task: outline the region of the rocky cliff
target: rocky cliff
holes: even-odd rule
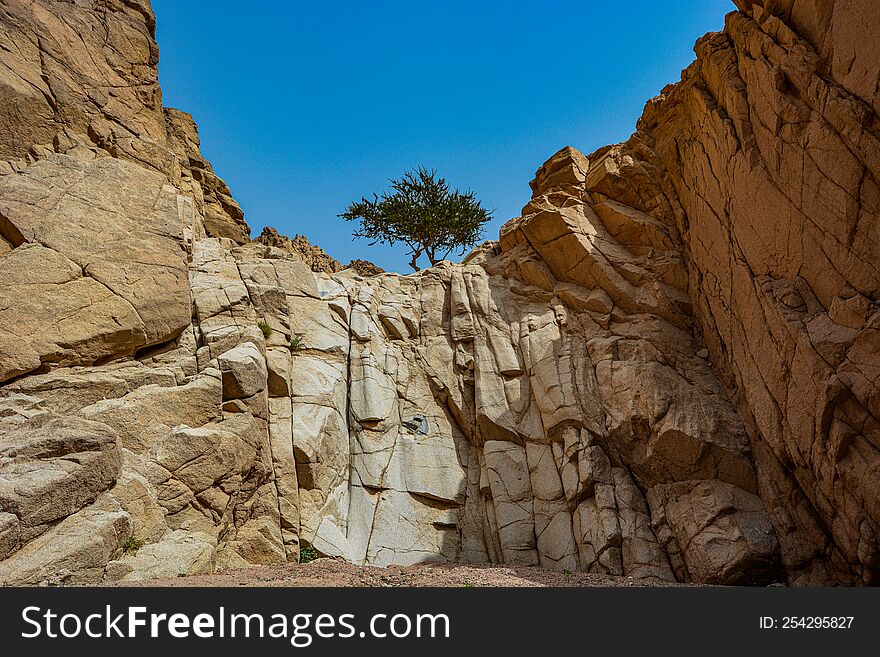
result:
[[[513,564],[707,583],[876,584],[880,578],[880,309],[880,60],[870,37],[880,31],[880,8],[870,1],[740,2],[721,32],[704,36],[681,80],[650,100],[631,140],[585,156],[571,147],[560,150],[537,171],[524,212],[460,264],[445,263],[409,276],[323,265],[326,256],[273,234],[252,243],[240,209],[199,151],[198,133],[190,116],[162,107],[156,72],[155,20],[147,0],[0,1],[0,583],[119,581],[297,560],[301,545],[357,563],[384,565],[436,561]]]

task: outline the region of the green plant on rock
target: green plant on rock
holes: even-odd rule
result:
[[[483,208],[473,191],[463,192],[451,189],[445,179],[437,177],[436,171],[420,167],[390,182],[391,191],[379,195],[374,194],[372,199],[365,197],[350,204],[340,217],[348,221],[359,221],[359,228],[353,233],[354,237],[371,239],[370,244],[385,243],[393,246],[397,241],[409,246],[410,266],[418,272],[420,256],[425,255],[433,266],[457,249],[463,253],[482,239],[482,226],[491,219],[493,212]]]
[[[266,339],[267,339],[273,334],[273,330],[269,324],[264,320],[260,320],[257,324]]]
[[[304,349],[305,345],[301,334],[292,334],[290,340],[290,346],[291,350],[296,351]]]
[[[305,546],[300,548],[300,564],[308,563],[317,559],[319,555],[316,549],[310,546]]]
[[[144,543],[132,535],[127,538],[122,547],[124,555],[128,555],[135,556],[139,550],[143,547]]]

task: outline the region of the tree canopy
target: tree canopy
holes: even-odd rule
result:
[[[353,233],[356,238],[367,238],[373,241],[369,244],[386,243],[392,246],[397,242],[402,242],[410,248],[410,266],[418,272],[418,258],[424,253],[432,265],[444,259],[453,251],[459,249],[462,253],[483,238],[483,224],[490,220],[493,212],[485,210],[472,191],[450,190],[445,178],[437,178],[436,171],[420,167],[416,170],[407,172],[401,178],[389,181],[391,189],[380,196],[373,194],[372,200],[365,197],[349,205],[346,211],[338,216],[350,221],[360,220],[360,227]]]

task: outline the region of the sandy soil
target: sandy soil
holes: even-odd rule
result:
[[[653,579],[637,580],[632,578],[580,573],[566,573],[534,567],[485,566],[424,564],[405,567],[392,566],[386,568],[352,565],[339,560],[323,558],[306,564],[293,564],[282,566],[257,566],[244,569],[219,573],[150,580],[139,582],[112,584],[116,586],[203,587],[263,586],[270,587],[424,587],[542,587],[671,586],[667,583]]]

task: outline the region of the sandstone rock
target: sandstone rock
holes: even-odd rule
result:
[[[774,581],[778,562],[778,545],[774,530],[759,498],[732,485],[716,481],[684,482],[668,486],[659,486],[649,492],[649,500],[652,505],[661,504],[665,506],[665,518],[674,533],[689,572],[696,580],[709,583],[760,584]]]
[[[533,443],[527,443],[526,448],[531,490],[534,496],[533,504],[535,521],[536,547],[538,551],[540,566],[572,571],[578,570],[579,565],[577,544],[573,535],[571,515],[567,506],[562,481],[550,446]]]
[[[34,369],[44,362],[72,365],[93,363],[134,353],[139,348],[175,338],[189,322],[190,310],[186,262],[175,190],[159,175],[109,157],[88,162],[56,154],[0,181],[0,211],[4,217],[1,229],[16,247],[0,259],[0,277],[3,297],[11,302],[0,314],[0,381]]]
[[[144,546],[116,561],[110,561],[107,565],[107,580],[112,581],[136,581],[153,578],[181,576],[187,574],[204,573],[213,571],[213,557],[215,541],[211,536],[177,529],[159,542]]]
[[[21,532],[18,517],[10,513],[2,512],[0,515],[0,559],[4,559],[19,548]]]
[[[558,187],[583,185],[590,167],[590,161],[575,149],[567,146],[556,153],[539,168],[534,179],[530,183],[530,187],[535,195],[543,194],[552,189]]]
[[[128,514],[121,512],[100,512],[86,509],[67,518],[39,537],[32,541],[0,563],[0,583],[7,586],[22,586],[46,583],[93,584],[101,581],[108,561],[121,554],[123,545],[131,533],[131,522]]]
[[[83,417],[106,424],[113,428],[119,436],[121,446],[137,453],[143,453],[165,438],[173,427],[183,424],[192,427],[199,427],[220,416],[219,406],[222,400],[221,384],[218,371],[214,370],[213,375],[210,371],[178,386],[165,387],[153,384],[144,385],[119,398],[103,400],[83,408],[80,412]]]
[[[299,561],[300,506],[298,482],[292,430],[292,404],[290,398],[274,398],[269,400],[269,430],[272,464],[277,495],[281,534],[287,558],[291,561]]]
[[[16,48],[0,59],[0,245],[0,451],[0,583],[117,581],[296,561],[301,544],[354,563],[389,565],[434,561],[531,565],[644,578],[726,584],[876,583],[880,571],[878,450],[880,311],[877,89],[869,38],[872,14],[835,3],[742,2],[721,31],[698,41],[696,62],[647,106],[631,140],[587,155],[563,147],[537,171],[524,212],[459,264],[444,262],[410,277],[340,264],[299,236],[290,241],[268,227],[254,243],[231,192],[200,154],[198,132],[190,116],[162,108],[157,96],[152,16],[146,1],[53,3],[6,2],[0,16]],[[116,92],[94,90],[90,78],[128,85]],[[110,34],[106,50],[94,35]]]
[[[299,257],[312,271],[317,272],[335,273],[343,269],[342,265],[317,246],[312,245],[305,236],[295,235],[293,239],[280,234],[275,228],[268,225],[254,241],[267,246],[271,246]]]
[[[31,537],[42,532],[50,524],[76,512],[92,502],[113,484],[120,473],[121,459],[116,435],[108,426],[74,417],[58,417],[46,412],[24,420],[13,426],[7,425],[0,433],[0,510],[18,517],[17,526]]]
[[[372,276],[384,273],[384,270],[371,262],[363,259],[356,259],[349,262],[345,268],[350,269],[362,276]]]
[[[497,441],[487,441],[484,446],[484,451],[489,483],[495,507],[495,514],[504,562],[514,565],[538,565],[538,556],[535,544],[535,535],[533,499],[525,450],[520,446],[513,443]]]
[[[201,427],[197,429],[177,428],[162,442],[156,446],[155,462],[169,472],[175,480],[183,484],[192,492],[198,494],[230,475],[241,457],[237,453],[239,446],[239,438],[232,433],[213,428]]]
[[[124,449],[122,471],[114,486],[96,500],[94,506],[95,510],[112,511],[123,511],[129,514],[132,524],[132,535],[137,542],[148,544],[161,540],[168,530],[165,518],[166,510],[159,503],[159,494],[148,475],[156,471],[145,463],[141,458]]]
[[[178,201],[183,212],[188,205],[193,223],[183,229],[189,238],[208,235],[246,242],[250,231],[230,191],[199,152],[198,132],[190,115],[162,107],[157,68],[159,53],[155,38],[155,17],[148,0],[89,0],[74,3],[10,1],[2,9],[5,49],[0,64],[0,160],[9,169],[17,169],[23,159],[59,153],[91,157],[108,154],[160,173],[190,198]]]
[[[62,415],[71,414],[99,401],[121,397],[134,389],[151,384],[163,387],[177,386],[178,376],[174,369],[166,367],[149,367],[138,361],[127,361],[96,367],[57,368],[45,374],[36,374],[21,378],[8,385],[5,390],[38,397],[42,406]]]
[[[867,319],[870,303],[868,299],[860,294],[856,295],[847,299],[843,299],[840,297],[833,298],[828,313],[829,318],[834,322],[842,326],[858,330],[863,327]]]
[[[216,175],[210,163],[201,155],[198,129],[191,115],[175,109],[165,108],[164,113],[168,144],[175,151],[181,172],[181,179],[178,185],[185,192],[191,192],[203,217],[200,225],[194,229],[194,237],[199,237],[202,229],[207,236],[230,239],[239,244],[247,242],[250,235],[250,229],[244,219],[244,214],[237,202],[233,199],[231,191],[224,181]]]
[[[165,133],[157,75],[158,51],[154,38],[155,17],[147,1],[102,3],[92,0],[82,3],[29,2],[13,0],[3,7],[4,40],[12,47],[5,49],[0,68],[0,158],[23,157],[34,144],[51,144],[60,128],[68,127],[83,135],[101,133],[123,144],[136,136],[162,141]]]
[[[788,501],[776,496],[772,504],[789,507],[791,499],[802,499],[808,517],[797,531],[786,525],[782,555],[801,553],[800,545],[824,545],[828,539],[845,555],[833,568],[842,582],[853,574],[864,583],[878,581],[876,544],[878,525],[874,492],[879,486],[862,464],[877,463],[877,424],[868,419],[878,380],[873,374],[859,374],[855,386],[843,354],[857,345],[878,344],[868,318],[878,297],[877,231],[880,202],[876,185],[880,144],[868,126],[877,111],[876,67],[863,38],[877,22],[877,11],[825,0],[800,6],[796,3],[737,3],[741,10],[728,15],[724,31],[706,36],[696,44],[697,60],[683,73],[683,81],[649,102],[634,137],[613,156],[618,177],[607,177],[607,194],[620,200],[643,184],[625,171],[652,172],[656,182],[645,188],[639,208],[679,233],[688,255],[690,287],[698,324],[715,366],[746,422],[758,461],[758,472],[777,473],[776,460],[795,477],[777,484],[789,488]],[[787,562],[790,578],[813,570],[813,561]],[[772,518],[792,517],[791,510],[770,508]],[[695,136],[687,148],[679,149],[683,135]],[[854,67],[840,65],[843,52]],[[816,560],[831,563],[835,558],[817,555]]]
[[[265,359],[254,343],[246,342],[218,356],[218,364],[222,377],[224,399],[237,399],[250,397],[266,389],[268,373]]]

